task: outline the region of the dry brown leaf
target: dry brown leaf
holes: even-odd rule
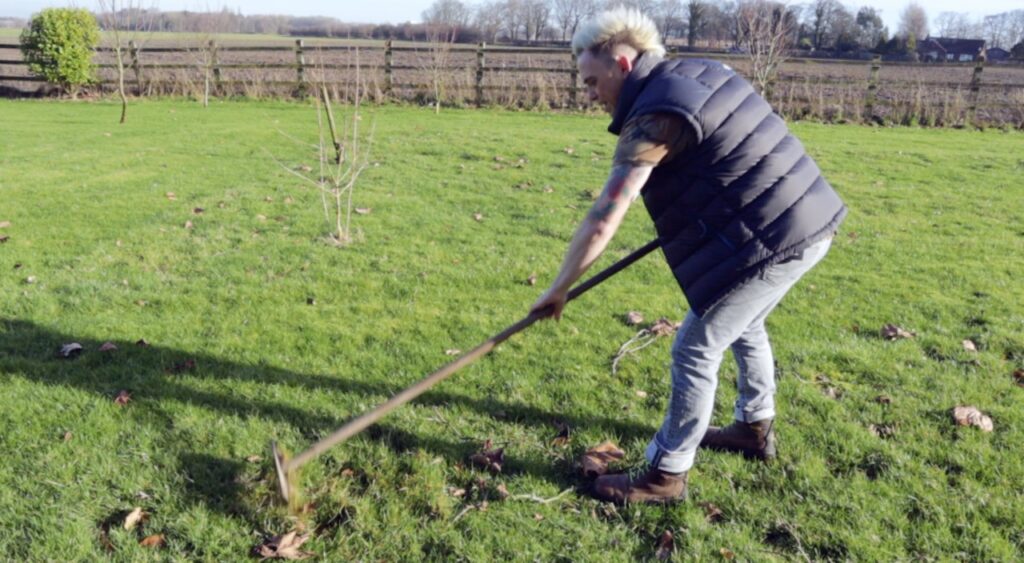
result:
[[[569,444],[570,440],[570,427],[567,423],[561,422],[556,423],[556,427],[559,431],[555,438],[552,439],[552,445],[563,447]]]
[[[372,208],[355,208],[355,211],[357,214],[364,215],[370,214],[372,212]]]
[[[894,324],[886,324],[881,328],[880,333],[881,337],[887,340],[907,339],[916,337],[916,333],[912,331],[908,331]]]
[[[636,390],[635,392],[636,396],[642,399],[648,397],[648,393],[646,391],[640,390]]]
[[[315,554],[303,551],[298,548],[310,538],[309,534],[300,535],[293,531],[280,536],[273,537],[257,548],[257,554],[265,558],[270,558],[294,560],[298,560],[305,559]]]
[[[205,209],[201,207],[195,207],[192,212],[196,215],[200,215],[204,213]]]
[[[887,405],[892,403],[892,398],[886,395],[879,395],[881,396],[876,397],[875,401],[880,404],[884,404]]]
[[[625,314],[625,321],[628,326],[635,326],[640,324],[644,322],[644,318],[642,313],[635,311],[631,311]]]
[[[9,228],[11,225],[12,224],[8,221],[0,221],[0,228]]]
[[[1015,381],[1018,386],[1024,387],[1024,369],[1018,369],[1013,372],[1013,377]]]
[[[500,448],[492,449],[490,440],[487,440],[484,444],[481,451],[474,454],[470,457],[470,462],[491,472],[496,474],[501,472],[504,461],[504,449]]]
[[[531,273],[531,274],[527,279],[526,281],[527,285],[532,286],[536,286],[537,276],[535,273]]]
[[[307,172],[307,173],[312,171],[312,167],[311,167],[307,165],[302,165],[297,168],[303,172]]]
[[[682,323],[678,322],[673,323],[666,318],[662,317],[651,326],[648,330],[653,334],[659,336],[669,336],[679,329]]]
[[[896,425],[892,424],[883,424],[879,425],[871,424],[868,429],[876,436],[880,438],[887,439],[896,435],[897,431]]]
[[[185,372],[189,372],[195,369],[196,365],[196,361],[193,359],[187,359],[183,362],[175,363],[172,367],[165,370],[166,373],[175,374],[180,374]]]
[[[131,392],[127,390],[120,390],[117,394],[113,400],[115,404],[123,406],[128,404],[131,399]]]
[[[341,476],[346,477],[352,477],[355,475],[355,471],[353,469],[349,468],[344,468],[340,473]]]
[[[63,440],[66,442],[70,441],[73,437],[73,433],[70,431],[66,431],[63,436]]]
[[[246,461],[250,463],[259,463],[263,460],[262,456],[254,454],[254,455],[247,456]]]
[[[184,225],[183,228],[188,229],[193,229],[194,227],[194,225],[192,221],[191,220],[187,220]]]
[[[451,356],[455,356],[461,354],[461,350],[459,349],[447,349],[445,352],[446,355]]]
[[[148,519],[148,513],[144,512],[141,507],[135,507],[126,517],[123,526],[125,530],[131,530],[141,523]]]
[[[719,507],[709,502],[704,502],[700,504],[704,509],[707,520],[712,523],[717,523],[724,520],[724,513]]]
[[[731,560],[735,559],[735,553],[727,548],[724,547],[720,549],[720,553],[723,558],[727,560]]]
[[[148,347],[151,345],[144,339],[138,339],[140,340],[136,341],[136,345],[140,347]]]
[[[977,348],[975,343],[971,339],[966,339],[962,341],[962,345],[965,351],[972,352],[977,352]]]
[[[670,530],[666,530],[659,538],[655,555],[656,559],[661,560],[666,560],[670,558],[674,549],[674,538],[672,533]]]
[[[99,347],[99,352],[106,352],[113,351],[117,350],[117,346],[111,342],[107,341]]]
[[[156,547],[163,547],[166,545],[165,536],[162,534],[155,534],[146,537],[139,542],[140,546],[153,548]]]
[[[537,521],[542,521],[544,518],[544,516],[538,513],[535,513],[533,516],[534,520]]]
[[[266,221],[267,219],[267,217],[266,216],[261,214],[257,214],[256,217],[257,220],[262,221]]]
[[[973,406],[958,406],[953,409],[953,417],[958,425],[967,426],[975,426],[985,432],[993,432],[993,423],[992,419]]]
[[[465,497],[467,491],[463,488],[449,487],[447,492],[452,496],[456,498],[461,498]]]
[[[31,275],[26,277],[24,281],[25,281],[26,284],[35,284],[38,280],[36,276]]]
[[[11,238],[7,235],[0,235],[0,243],[6,243]]]
[[[499,499],[500,500],[504,500],[508,498],[510,494],[506,487],[505,483],[500,483],[495,487],[495,491]]]
[[[482,222],[483,218],[483,215],[480,213],[474,213],[473,216],[474,220],[475,220],[478,222]]]
[[[625,457],[625,453],[609,440],[586,451],[582,457],[581,462],[581,468],[585,477],[597,477],[608,472],[608,464],[621,460]]]
[[[545,185],[541,190],[545,193],[552,193],[555,191],[554,190],[553,186],[547,185]]]
[[[563,149],[565,153],[571,155],[575,153],[575,149],[573,147],[569,146],[568,146]]]
[[[166,194],[165,195],[167,199],[171,201],[175,201],[177,198],[175,193],[173,192],[166,192]]]

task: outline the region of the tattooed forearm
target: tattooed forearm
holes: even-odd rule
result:
[[[648,175],[650,167],[637,167],[629,165],[616,165],[612,170],[601,195],[592,208],[588,218],[594,221],[602,221],[606,219],[620,206],[627,205],[633,198],[632,194],[638,191]]]

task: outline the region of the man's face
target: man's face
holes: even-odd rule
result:
[[[615,55],[607,53],[595,54],[589,51],[583,51],[577,61],[580,76],[586,87],[589,99],[593,103],[599,104],[610,114],[614,113],[623,84],[627,76],[632,69],[632,61],[627,55]]]

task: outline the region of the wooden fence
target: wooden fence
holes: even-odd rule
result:
[[[213,41],[189,47],[171,46],[140,47],[131,42],[127,47],[126,75],[135,94],[186,93],[181,82],[201,77],[208,92],[216,96],[242,94],[257,90],[268,95],[308,96],[310,84],[324,84],[339,89],[358,87],[375,92],[377,100],[404,99],[459,104],[543,104],[577,109],[582,102],[575,57],[568,49],[495,47],[481,43],[474,48],[458,45],[395,46],[389,40],[380,47],[330,44],[308,45],[300,38],[291,45],[220,45]],[[771,89],[770,100],[779,112],[792,118],[944,125],[989,124],[1024,127],[1024,67],[1016,65],[985,67],[983,63],[894,63],[875,58],[870,61],[792,58],[785,63]],[[24,60],[7,56],[17,45],[0,44],[0,85],[46,81],[29,75]],[[96,49],[103,90],[117,84],[110,46]],[[749,65],[745,56],[722,53],[675,53],[671,56],[706,57],[724,61],[746,75]],[[354,71],[362,71],[362,84],[355,84]],[[241,77],[239,71],[253,71]]]

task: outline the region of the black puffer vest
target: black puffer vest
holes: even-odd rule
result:
[[[618,135],[629,120],[643,114],[666,113],[682,116],[696,132],[696,145],[656,167],[641,192],[647,209],[654,222],[664,256],[694,312],[702,317],[727,295],[771,265],[801,253],[807,247],[832,235],[848,211],[797,139],[790,134],[784,122],[749,83],[727,66],[712,61],[689,59],[665,61],[647,54],[640,57],[625,83],[609,131]]]

